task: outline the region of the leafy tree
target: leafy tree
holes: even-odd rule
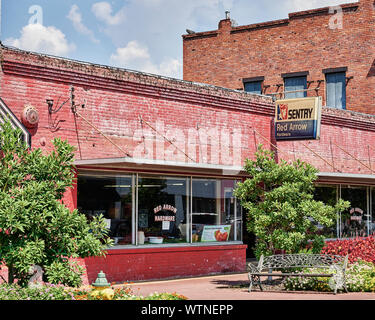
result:
[[[8,282],[12,283],[16,278],[19,284],[25,285],[30,277],[29,272],[31,266],[40,265],[44,270],[44,276],[46,281],[64,283],[69,282],[77,268],[69,259],[73,258],[104,255],[106,247],[113,244],[107,235],[107,231],[103,217],[97,217],[91,222],[76,210],[70,211],[64,204],[62,199],[66,189],[72,187],[75,177],[73,164],[74,156],[74,147],[59,138],[53,140],[54,150],[45,156],[40,149],[30,150],[26,144],[21,141],[21,131],[13,129],[9,121],[5,121],[0,127],[0,262],[8,267]]]
[[[281,250],[287,253],[296,253],[306,248],[308,243],[312,243],[313,252],[319,253],[324,244],[324,236],[317,235],[317,223],[329,228],[336,222],[336,213],[349,207],[349,203],[341,200],[334,206],[327,205],[320,201],[315,201],[313,196],[314,188],[314,182],[317,178],[317,169],[310,165],[299,160],[289,163],[282,159],[279,164],[275,160],[273,152],[266,150],[260,145],[257,151],[255,160],[246,159],[245,168],[250,177],[243,182],[238,184],[235,194],[247,212],[247,230],[256,236],[255,254],[258,259],[261,254],[269,255]]]

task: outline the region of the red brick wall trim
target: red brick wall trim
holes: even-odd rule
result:
[[[243,250],[247,248],[247,245],[239,244],[215,245],[198,246],[194,245],[187,245],[185,246],[181,246],[159,247],[152,247],[144,248],[146,247],[134,248],[135,247],[116,249],[117,248],[107,249],[107,255],[136,254],[142,254],[146,253],[151,254],[149,253],[155,254],[160,253],[189,252],[193,251],[195,252],[212,251],[235,250]]]
[[[283,20],[278,20],[267,22],[254,24],[243,26],[233,27],[230,33],[232,34],[250,31],[260,30],[263,29],[274,28],[288,25],[289,23],[289,19],[281,19]]]
[[[250,95],[244,92],[206,85],[190,83],[192,82],[174,80],[180,84],[179,87],[171,88],[162,83],[155,81],[158,77],[149,75],[155,82],[145,83],[129,81],[90,74],[80,73],[70,69],[61,69],[22,63],[17,61],[3,60],[2,65],[4,73],[10,75],[35,78],[46,81],[58,82],[85,87],[109,90],[139,95],[184,102],[188,101],[192,103],[215,107],[247,111],[257,114],[270,115],[274,113],[274,109],[271,98],[267,97]]]
[[[375,115],[369,115],[351,111],[346,110],[342,110],[331,108],[323,108],[322,115],[322,124],[344,127],[360,130],[375,132]]]
[[[128,281],[138,281],[162,279],[169,279],[208,275],[216,274],[246,272],[246,245],[220,245],[194,246],[165,247],[155,248],[157,247],[130,249],[116,249],[108,250],[106,257],[97,257],[85,258],[85,262],[87,273],[88,283],[94,282],[99,272],[102,271],[106,274],[107,279],[110,283],[114,282],[121,283]]]
[[[199,39],[215,37],[219,36],[217,31],[207,31],[205,32],[200,32],[192,34],[187,34],[182,36],[184,40],[189,41],[187,40],[195,39]]]

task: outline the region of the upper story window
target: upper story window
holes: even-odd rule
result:
[[[342,68],[328,69],[324,69],[322,73],[325,73],[326,83],[326,106],[341,109],[346,109],[346,75],[347,67]]]
[[[252,78],[247,78],[243,79],[244,87],[244,91],[251,93],[258,94],[262,94],[262,89],[263,85],[264,77],[254,77]]]
[[[284,79],[284,90],[285,94],[284,95],[285,99],[302,98],[307,96],[307,78],[308,72],[297,72],[295,73],[281,74]]]

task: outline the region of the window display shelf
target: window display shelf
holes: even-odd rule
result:
[[[216,216],[219,214],[215,213],[192,213],[192,215],[209,215]]]

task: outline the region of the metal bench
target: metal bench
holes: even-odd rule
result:
[[[264,256],[262,255],[259,260],[257,267],[251,263],[248,264],[248,274],[250,283],[248,291],[251,292],[253,284],[258,285],[263,292],[260,278],[263,276],[274,277],[331,277],[329,284],[336,294],[338,290],[343,288],[347,293],[346,278],[345,274],[348,262],[348,256],[337,256],[321,254],[279,254],[281,255]],[[297,272],[307,268],[329,269],[330,272],[314,273],[309,273]],[[273,273],[273,271],[278,271],[277,273]]]

